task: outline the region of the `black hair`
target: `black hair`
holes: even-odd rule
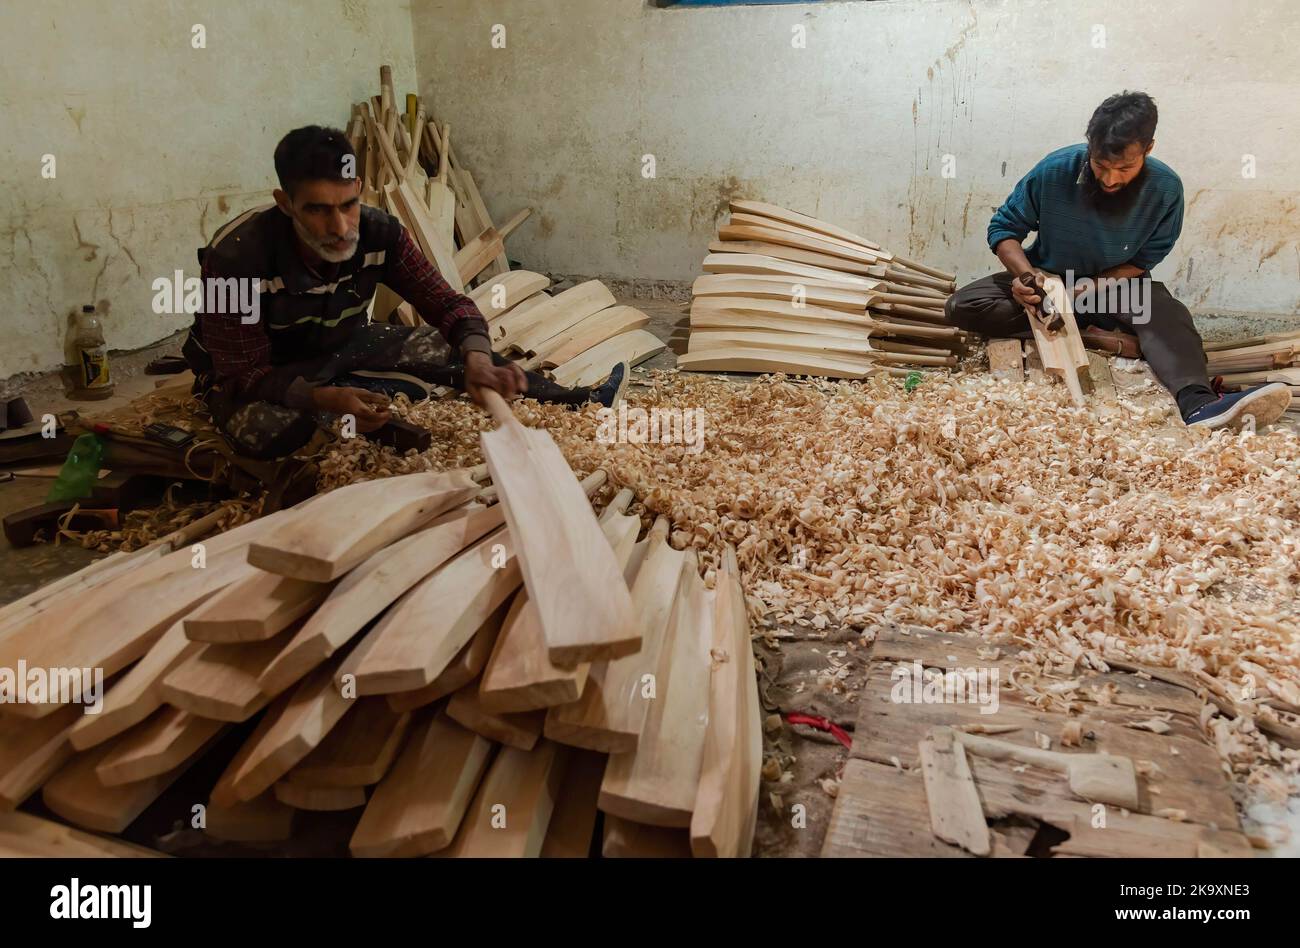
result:
[[[1138,143],[1145,147],[1153,141],[1158,117],[1157,108],[1153,99],[1145,93],[1125,91],[1107,98],[1095,110],[1086,128],[1086,136],[1091,154],[1101,159],[1112,159],[1121,156],[1132,143]]]
[[[296,185],[309,180],[321,180],[340,181],[355,180],[357,163],[355,153],[344,132],[338,129],[311,125],[292,130],[282,138],[275,149],[274,164],[281,188],[291,195]],[[345,161],[351,155],[351,162]]]

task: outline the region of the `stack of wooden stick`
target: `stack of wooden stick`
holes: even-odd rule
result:
[[[97,714],[67,695],[0,706],[0,811],[13,809],[37,791],[56,815],[83,830],[119,834],[204,755],[235,751],[217,782],[175,815],[189,824],[195,803],[207,834],[242,842],[289,839],[297,810],[354,810],[357,818],[349,849],[355,856],[729,855],[748,854],[757,806],[761,727],[748,620],[733,553],[719,567],[714,590],[706,589],[691,552],[673,550],[662,518],[638,541],[642,521],[626,513],[632,492],[621,491],[589,527],[605,537],[614,575],[623,574],[639,628],[639,650],[610,659],[557,665],[556,655],[593,654],[603,631],[565,625],[587,652],[558,651],[538,601],[572,593],[536,585],[515,542],[509,504],[494,502],[498,486],[482,487],[484,469],[415,474],[349,485],[166,556],[136,554],[78,574],[55,589],[0,610],[0,668],[101,669],[110,682]],[[4,830],[27,838],[15,851],[40,851],[60,834],[7,820]],[[604,484],[603,470],[581,482],[589,497]],[[598,810],[604,812],[603,837],[595,838]],[[589,602],[565,605],[590,616]]]
[[[1234,390],[1271,382],[1281,382],[1290,386],[1294,395],[1300,398],[1300,332],[1287,332],[1227,342],[1211,343],[1204,346],[1210,376],[1221,376],[1225,389]]]
[[[643,328],[650,318],[635,308],[618,305],[605,285],[593,280],[551,296],[547,276],[526,270],[510,271],[502,242],[527,219],[532,209],[524,208],[498,229],[493,225],[471,172],[456,158],[449,123],[438,124],[415,94],[406,96],[406,113],[398,114],[389,66],[380,69],[380,95],[354,105],[348,135],[358,157],[363,202],[382,207],[399,218],[431,261],[454,289],[468,293],[489,322],[495,351],[520,362],[522,367],[551,373],[560,385],[591,385],[603,380],[613,365],[625,360],[634,365],[664,350],[664,344]],[[382,286],[372,314],[376,320],[418,325],[416,313]]]
[[[954,275],[897,256],[870,241],[837,226],[782,207],[757,201],[732,201],[730,222],[720,227],[693,288],[687,352],[678,359],[678,367],[691,370],[781,372],[853,379],[883,372],[904,375],[917,368],[930,369],[954,366],[968,336],[945,322],[944,303],[955,287]]]

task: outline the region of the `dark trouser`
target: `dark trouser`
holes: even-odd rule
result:
[[[343,351],[322,360],[315,379],[325,379],[321,384],[349,385],[390,391],[409,391],[410,385],[397,382],[385,386],[385,380],[352,376],[355,371],[395,372],[413,376],[429,384],[464,390],[464,364],[454,359],[444,339],[431,327],[401,327],[370,323],[357,331]],[[311,440],[319,424],[328,424],[331,418],[323,413],[298,409],[264,401],[234,405],[219,385],[206,386],[202,377],[196,383],[215,423],[230,440],[236,452],[258,460],[288,456]],[[590,400],[591,388],[566,388],[534,372],[527,372],[527,396],[545,402],[578,405]],[[494,353],[493,362],[498,366],[507,364],[507,360]]]
[[[1211,392],[1202,341],[1187,308],[1170,294],[1164,284],[1151,281],[1146,313],[1114,312],[1075,315],[1080,326],[1091,325],[1108,330],[1120,329],[1137,335],[1145,359],[1160,382],[1175,396],[1189,386],[1200,386]],[[960,288],[946,302],[945,311],[950,322],[966,330],[996,337],[1030,337],[1032,333],[1027,314],[1011,293],[1011,273],[1001,272],[975,281]]]

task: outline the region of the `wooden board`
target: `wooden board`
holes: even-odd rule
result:
[[[540,854],[541,858],[585,858],[590,855],[597,816],[597,801],[606,764],[606,756],[588,751],[572,749],[563,781],[552,814]]]
[[[874,348],[866,335],[854,337],[828,334],[769,331],[761,330],[693,329],[689,335],[688,352],[694,353],[723,348],[746,348],[775,349],[835,355],[840,353],[869,358],[885,354]]]
[[[452,168],[451,175],[453,183],[458,195],[458,204],[456,212],[456,226],[463,243],[493,225],[492,221],[472,175],[467,168],[461,166]],[[509,262],[504,253],[496,258],[485,272],[491,277],[509,270]],[[455,150],[449,147],[452,164],[456,165]]]
[[[536,603],[551,663],[570,668],[581,662],[620,657],[641,647],[641,638],[629,594],[587,498],[555,442],[546,432],[523,427],[496,393],[487,392],[488,405],[499,427],[480,436],[481,447],[504,509],[511,537],[518,550],[519,566],[532,601]]]
[[[1029,320],[1037,345],[1039,357],[1046,372],[1064,381],[1076,405],[1086,405],[1084,394],[1092,390],[1088,357],[1073,314],[1072,302],[1059,277],[1047,274],[1044,285],[1064,319],[1064,328],[1054,333],[1047,333],[1034,318]]]
[[[697,794],[708,714],[710,651],[713,641],[713,596],[698,575],[694,554],[687,556],[680,595],[676,602],[657,674],[658,695],[651,705],[635,751],[610,755],[600,792],[600,809],[632,821],[659,826],[689,828]]]
[[[0,715],[0,812],[16,808],[71,759],[75,753],[68,737],[76,724],[85,717],[82,706],[69,703],[52,714],[36,720],[30,720],[6,714]]]
[[[107,833],[121,833],[183,773],[191,760],[186,761],[166,773],[140,781],[112,787],[103,784],[96,772],[98,765],[111,753],[118,738],[76,756],[43,786],[42,799],[45,805],[58,816],[80,827]]]
[[[480,700],[477,688],[472,686],[453,693],[445,709],[448,716],[467,729],[497,743],[522,750],[531,750],[541,737],[545,713],[540,710],[517,713],[497,713],[487,710]]]
[[[504,513],[500,505],[469,504],[445,514],[420,530],[380,550],[341,579],[327,597],[262,674],[258,682],[263,689],[277,694],[334,654],[386,608],[442,564],[504,522]]]
[[[468,501],[480,489],[463,470],[439,474],[421,473],[358,483],[334,490],[315,502],[312,516],[294,520],[261,537],[249,547],[248,560],[254,566],[278,574],[321,583],[333,581],[375,553],[453,507]]]
[[[290,777],[274,783],[273,792],[276,799],[287,806],[302,810],[328,812],[344,811],[364,807],[367,801],[365,787],[325,787],[294,782]]]
[[[158,710],[148,719],[113,742],[112,749],[97,766],[96,775],[105,786],[114,786],[144,780],[165,774],[200,750],[221,733],[225,727],[221,722],[195,716],[174,708],[166,707]]]
[[[607,814],[604,820],[602,855],[606,858],[690,858],[692,854],[688,831],[640,824]]]
[[[624,332],[642,328],[650,322],[649,316],[636,308],[628,306],[613,306],[590,316],[540,344],[535,349],[536,354],[530,361],[533,367],[539,365],[550,369],[578,357],[584,352],[607,339]]]
[[[771,203],[745,200],[730,201],[730,209],[733,213],[752,214],[796,225],[810,231],[821,233],[857,244],[870,249],[880,249],[878,245],[848,230],[810,216]]]
[[[542,274],[524,270],[518,270],[505,273],[486,281],[467,294],[487,320],[493,321],[503,316],[524,300],[542,292],[550,286],[550,279]]]
[[[821,376],[846,379],[861,379],[866,377],[876,365],[870,360],[844,355],[824,355],[807,351],[751,348],[735,346],[679,355],[677,359],[677,368],[689,371],[771,373],[779,372],[788,374]]]
[[[882,281],[845,272],[770,256],[764,254],[723,252],[707,254],[701,266],[708,273],[804,277],[824,281],[824,285],[835,284],[847,289],[855,289],[865,292],[879,289]]]
[[[589,663],[580,663],[572,668],[561,668],[550,662],[536,605],[532,603],[526,589],[521,589],[513,600],[479,686],[479,693],[484,708],[499,713],[522,712],[576,701],[583,693],[590,667]],[[632,491],[624,489],[599,517],[602,532],[608,541],[620,568],[625,567],[631,555],[640,527],[640,518],[623,514],[632,497]]]
[[[397,711],[412,710],[425,706],[469,685],[480,676],[487,664],[513,600],[507,600],[500,605],[475,633],[471,639],[430,685],[416,690],[387,694],[386,700],[390,708]],[[516,600],[522,593],[521,589],[513,595]]]
[[[747,608],[734,549],[728,544],[716,574],[713,625],[714,634],[707,724],[699,785],[690,827],[691,849],[696,857],[749,856],[757,813],[762,746],[760,711]]]
[[[331,590],[328,585],[261,571],[239,582],[234,583],[208,599],[182,621],[187,638],[194,641],[216,643],[253,642],[271,638],[314,609]]]
[[[105,590],[113,594],[105,601],[94,595],[85,599],[99,607],[85,616],[78,607],[69,615],[60,610],[56,622],[53,610],[10,632],[0,639],[0,667],[16,668],[18,660],[25,660],[29,667],[101,668],[107,678],[144,656],[165,631],[211,593],[254,572],[245,561],[242,548],[214,554],[210,543],[204,569],[189,568],[190,552],[182,551],[185,569],[119,590]],[[9,705],[5,713],[23,717],[39,717],[56,712],[60,706],[56,703]]]
[[[355,706],[355,700],[343,697],[333,680],[333,667],[325,666],[314,671],[295,689],[276,700],[221,777],[211,796],[222,806],[238,801],[247,802],[268,790],[321,743],[327,734]]]
[[[918,747],[933,835],[938,838],[963,848],[978,856],[990,855],[991,847],[989,829],[985,820],[977,789],[962,745],[953,739],[951,731],[936,729],[927,740],[921,741]]]
[[[827,324],[837,327],[846,327],[864,332],[874,329],[878,320],[864,313],[852,313],[811,304],[796,306],[789,300],[777,300],[735,296],[701,297],[692,300],[690,312],[693,324],[697,317],[708,314],[735,314],[769,316],[798,321],[802,323]]]
[[[647,535],[648,548],[631,590],[633,610],[640,622],[641,648],[637,653],[593,665],[581,698],[575,703],[551,708],[546,714],[545,735],[553,740],[605,753],[627,752],[636,748],[653,700],[659,699],[657,682],[654,698],[649,697],[646,677],[658,676],[661,656],[667,644],[670,622],[684,573],[686,554],[668,545],[669,521],[661,516]]]
[[[720,253],[745,253],[762,255],[865,277],[884,278],[888,268],[883,264],[863,263],[821,252],[807,250],[759,239],[747,239],[734,236],[711,241],[708,246],[709,251]]]
[[[105,858],[165,858],[163,853],[132,844],[87,833],[62,824],[23,812],[0,812],[0,858],[71,858],[82,859]]]
[[[307,785],[324,788],[359,788],[373,785],[381,781],[392,765],[407,735],[411,719],[410,712],[394,712],[383,698],[360,698],[355,701],[356,707],[331,729],[322,742],[288,774],[287,780],[296,785]]]
[[[718,237],[724,241],[751,241],[767,243],[841,259],[860,265],[871,265],[879,263],[884,259],[879,252],[867,249],[855,249],[833,241],[800,234],[772,227],[727,224],[718,227]]]
[[[845,337],[867,338],[877,332],[876,326],[827,320],[817,317],[812,318],[702,308],[693,311],[690,320],[691,331],[704,330],[761,331],[780,333],[811,334]]]
[[[438,855],[454,858],[519,858],[539,856],[563,778],[569,749],[543,739],[530,751],[503,746],[493,761],[462,821],[453,843]]]
[[[811,278],[774,275],[720,274],[707,274],[697,278],[691,287],[694,297],[746,297],[787,301],[796,309],[809,304],[863,315],[868,305],[879,297],[876,293],[823,285]]]
[[[552,375],[557,383],[571,387],[595,385],[605,380],[614,366],[623,360],[634,366],[649,359],[666,349],[666,344],[646,330],[640,329],[618,334],[587,350],[579,356],[554,369]]]
[[[411,737],[390,773],[375,789],[348,846],[355,857],[400,857],[423,856],[449,846],[492,758],[493,744],[459,726],[442,714],[425,719],[413,728]]]
[[[798,225],[757,215],[734,212],[730,216],[729,223],[735,225],[764,228],[781,231],[800,237],[836,245],[857,252],[869,251],[883,261],[892,261],[893,255],[883,249],[870,247],[862,243],[848,240],[805,228]]]
[[[493,347],[498,351],[518,351],[526,354],[532,353],[537,345],[601,310],[615,305],[614,297],[600,281],[592,280],[571,288],[544,300],[541,305],[525,310],[516,309],[491,325]]]
[[[1004,378],[1016,381],[1023,379],[1023,349],[1021,339],[990,339],[987,346],[991,374],[996,378]]]
[[[297,627],[291,627],[270,640],[235,644],[209,644],[179,664],[161,680],[162,698],[172,706],[202,717],[236,723],[246,720],[267,705],[274,696],[259,685],[259,677],[294,636]]]
[[[345,676],[353,676],[359,695],[385,694],[422,688],[435,680],[482,625],[521,583],[521,573],[512,532],[503,528],[483,537],[406,592],[365,636],[338,672],[340,684]]]
[[[178,620],[158,639],[141,660],[124,673],[107,691],[102,709],[97,715],[79,715],[69,734],[72,746],[78,750],[85,750],[121,733],[144,720],[163,704],[161,682],[171,670],[195,655],[205,647],[202,643],[192,642],[186,637],[182,620]]]

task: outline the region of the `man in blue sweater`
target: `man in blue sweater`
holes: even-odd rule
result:
[[[1081,327],[1126,331],[1137,335],[1142,354],[1161,383],[1174,395],[1185,424],[1212,428],[1270,424],[1281,416],[1291,402],[1290,387],[1276,382],[1217,397],[1207,376],[1203,345],[1187,308],[1173,297],[1163,284],[1150,280],[1150,272],[1172,249],[1181,231],[1184,206],[1181,180],[1167,165],[1151,157],[1158,112],[1151,97],[1141,92],[1126,92],[1107,98],[1095,111],[1086,129],[1086,143],[1068,146],[1048,154],[1019,183],[988,224],[988,244],[1007,270],[963,286],[945,304],[949,320],[965,329],[1001,337],[1031,334],[1026,308],[1038,304],[1041,296],[1018,279],[1024,274],[1042,270],[1061,276],[1075,296],[1075,312]],[[1021,245],[1031,231],[1037,231],[1036,241],[1026,249]]]

